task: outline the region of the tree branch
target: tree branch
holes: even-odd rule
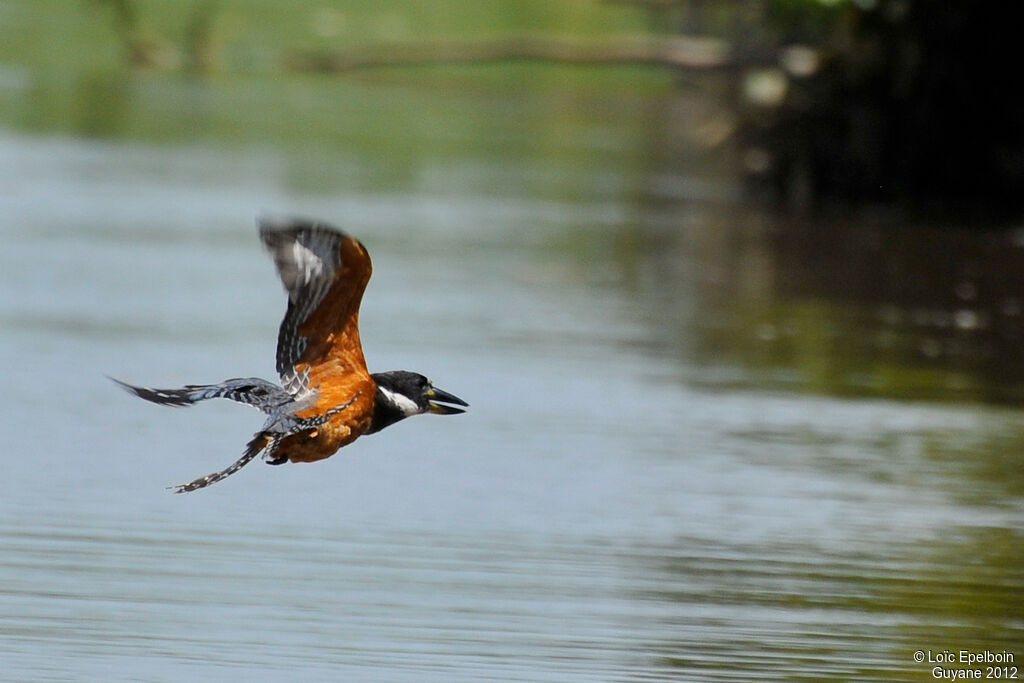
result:
[[[517,38],[483,42],[426,42],[378,44],[332,52],[297,52],[289,54],[286,59],[288,67],[297,71],[340,73],[360,69],[449,64],[473,64],[518,61],[536,61],[562,63],[607,65],[634,64],[660,66],[683,70],[712,70],[735,66],[735,58],[725,43],[716,39],[681,37],[631,38],[599,42],[551,38]]]

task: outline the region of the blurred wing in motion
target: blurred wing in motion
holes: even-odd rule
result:
[[[367,371],[358,331],[358,316],[361,300],[372,271],[371,261],[363,245],[355,239],[325,224],[301,220],[280,220],[262,219],[260,223],[260,237],[271,255],[288,296],[288,306],[279,331],[276,366],[284,388],[299,400],[317,392],[316,404],[327,407],[340,404],[362,390],[372,398],[375,386]]]

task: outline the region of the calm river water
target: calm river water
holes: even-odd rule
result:
[[[0,504],[0,680],[32,681],[930,680],[933,664],[914,662],[914,651],[1010,651],[1024,666],[1024,472],[1024,414],[1018,409],[1024,252],[1015,234],[808,225],[782,230],[775,220],[737,205],[732,184],[636,163],[637,129],[617,124],[658,103],[613,100],[549,135],[555,159],[501,158],[502,145],[530,144],[526,129],[476,155],[444,139],[444,154],[422,153],[395,180],[384,162],[336,149],[286,151],[273,145],[144,142],[135,136],[0,132],[0,326],[4,483]],[[365,242],[376,263],[360,319],[370,369],[416,369],[473,405],[466,416],[416,418],[364,439],[322,463],[269,468],[257,463],[208,490],[176,497],[164,489],[231,463],[263,418],[243,407],[218,402],[172,411],[131,398],[103,377],[167,387],[251,375],[273,377],[273,348],[285,298],[256,237],[254,219],[262,211],[310,214],[346,227]],[[475,106],[509,131],[535,111],[531,99],[500,113],[484,92]]]

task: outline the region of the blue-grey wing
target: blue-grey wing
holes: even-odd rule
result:
[[[234,378],[216,384],[198,385],[187,385],[181,388],[169,389],[158,389],[131,385],[116,379],[109,378],[123,388],[138,397],[158,404],[176,407],[187,406],[203,400],[222,398],[253,406],[268,414],[275,412],[279,407],[292,401],[293,396],[281,387],[262,378]]]

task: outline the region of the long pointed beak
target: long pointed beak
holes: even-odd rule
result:
[[[468,408],[469,404],[452,394],[436,388],[431,388],[426,394],[429,401],[429,412],[436,414],[447,415],[465,413],[464,409],[449,405],[443,405],[446,403],[454,404]]]

